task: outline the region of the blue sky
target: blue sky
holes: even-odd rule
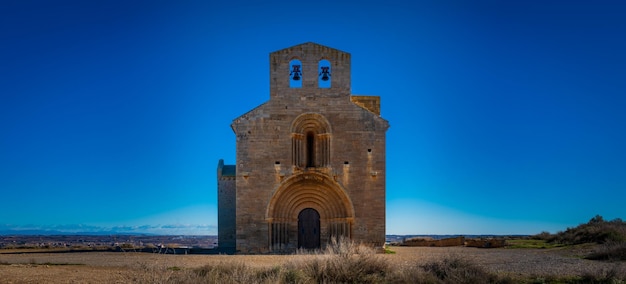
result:
[[[460,1],[324,1],[222,1],[1,1],[0,10],[0,188],[3,204],[0,210],[0,226],[7,228],[50,228],[70,231],[116,229],[121,231],[178,234],[216,234],[216,168],[219,158],[234,164],[236,139],[230,127],[231,120],[269,99],[269,52],[310,41],[352,53],[352,93],[382,96],[382,116],[392,124],[387,134],[387,234],[532,234],[544,231],[554,232],[582,223],[599,213],[607,219],[626,217],[626,50],[626,5],[621,1]]]

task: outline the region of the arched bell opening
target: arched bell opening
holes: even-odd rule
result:
[[[325,59],[323,59],[319,61],[318,66],[318,87],[321,88],[330,88],[331,86],[331,75],[332,77],[331,70],[331,62]]]
[[[297,59],[294,59],[290,61],[289,65],[290,87],[293,88],[301,88],[303,79],[302,76],[303,76],[302,71],[302,65],[301,61]]]

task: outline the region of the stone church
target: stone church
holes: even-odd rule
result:
[[[235,119],[231,125],[236,137],[236,165],[226,165],[220,159],[217,170],[218,186],[218,245],[221,251],[243,253],[291,252],[299,248],[309,249],[324,248],[334,238],[348,238],[356,242],[382,247],[385,241],[385,138],[389,123],[380,116],[380,97],[351,95],[351,54],[339,50],[309,42],[270,53],[270,96],[269,100]]]

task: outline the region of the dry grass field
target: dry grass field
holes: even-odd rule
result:
[[[0,251],[0,283],[227,283],[321,283],[364,283],[488,283],[624,283],[626,279],[626,261],[609,262],[583,259],[582,257],[594,249],[594,244],[543,249],[523,248],[508,248],[486,249],[463,247],[390,247],[394,254],[375,254],[357,246],[316,254],[276,255],[180,255],[125,252],[37,253],[14,253],[17,251]]]

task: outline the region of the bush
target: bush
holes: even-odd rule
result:
[[[422,266],[425,271],[433,275],[444,283],[500,283],[505,280],[499,280],[497,276],[491,274],[469,262],[458,257],[450,257],[442,260],[429,263]]]
[[[554,235],[553,235],[548,232],[544,231],[536,235],[530,236],[530,239],[536,240],[540,240],[547,241],[549,242],[554,240]]]
[[[390,270],[389,266],[385,260],[375,252],[372,248],[356,244],[348,239],[343,239],[338,241],[334,240],[322,253],[315,258],[303,264],[302,271],[316,283],[375,283],[382,282]]]
[[[581,277],[580,281],[575,282],[582,283],[624,283],[626,280],[626,271],[616,266],[611,269],[605,270],[605,269],[597,271],[596,273],[590,273],[586,274]]]
[[[564,232],[557,233],[551,241],[554,242],[571,245],[587,243],[594,243],[603,244],[609,242],[626,242],[626,224],[619,218],[608,222],[604,220],[602,216],[597,215],[591,219],[588,223],[580,225],[574,228],[569,228]]]
[[[626,273],[618,264],[612,269],[605,269],[582,275],[550,276],[535,278],[520,278],[512,279],[508,276],[495,274],[459,256],[448,256],[441,259],[424,263],[417,260],[405,262],[400,267],[391,267],[384,254],[377,254],[372,248],[354,243],[348,240],[340,240],[319,251],[309,252],[303,251],[290,262],[284,266],[257,268],[249,266],[242,262],[225,262],[193,269],[170,267],[156,268],[146,265],[143,272],[128,281],[138,283],[418,283],[579,283],[625,283]],[[623,256],[625,243],[607,243],[603,246],[610,252],[620,251]]]
[[[242,263],[227,262],[212,266],[206,266],[199,268],[194,271],[200,279],[209,283],[279,283],[280,276],[281,273],[280,268],[254,269]]]
[[[618,242],[613,241],[605,243],[601,246],[595,251],[586,257],[588,259],[597,260],[622,261],[626,260],[626,242]]]

